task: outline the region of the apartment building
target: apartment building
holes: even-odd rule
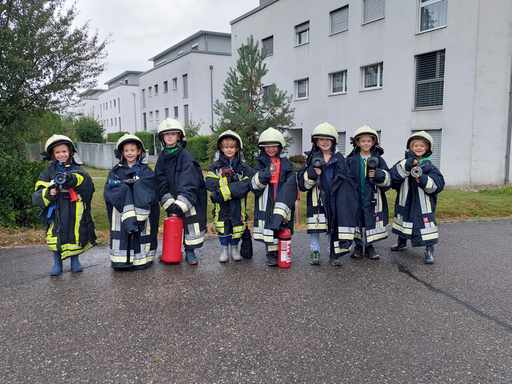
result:
[[[100,116],[98,120],[100,121],[105,129],[105,134],[122,131],[132,133],[132,134],[143,129],[140,123],[139,77],[143,72],[141,71],[125,71],[104,83],[108,86],[108,89],[99,95]]]
[[[448,186],[457,187],[509,183],[511,165],[510,152],[512,121],[512,2],[508,0],[483,1],[445,0],[261,0],[258,7],[231,22],[233,66],[237,59],[237,50],[251,35],[268,49],[266,85],[273,83],[293,96],[295,111],[295,126],[291,133],[297,143],[289,150],[292,155],[310,149],[310,135],[315,126],[325,121],[332,123],[339,132],[341,151],[345,154],[351,151],[350,137],[358,127],[367,124],[379,131],[386,161],[391,165],[403,157],[407,138],[415,131],[426,130],[434,137],[435,149],[432,160],[443,172]]]
[[[185,125],[191,118],[195,124],[201,123],[200,134],[210,135],[211,131],[210,127],[218,122],[213,110],[213,104],[216,99],[223,99],[222,94],[223,87],[231,62],[231,34],[215,32],[201,30],[153,57],[148,60],[153,62],[153,68],[141,74],[139,78],[139,84],[141,108],[141,130],[148,131],[156,130],[160,122],[168,117],[176,119]]]
[[[75,116],[89,116],[94,118],[100,120],[101,113],[101,109],[99,100],[99,96],[106,90],[102,89],[90,89],[79,94],[79,102],[77,106],[71,109],[71,113]]]

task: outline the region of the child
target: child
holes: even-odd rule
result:
[[[297,197],[297,186],[295,169],[290,161],[281,153],[285,145],[284,137],[278,130],[271,127],[260,134],[258,145],[260,153],[250,179],[250,187],[255,196],[254,223],[253,235],[255,240],[263,242],[266,246],[266,261],[268,266],[278,266],[278,243],[277,234],[282,227],[287,227],[293,233],[293,224],[294,208]]]
[[[214,225],[218,234],[222,249],[219,262],[223,263],[227,262],[230,254],[234,261],[242,260],[238,247],[238,244],[247,224],[246,205],[249,188],[249,180],[252,170],[244,161],[242,153],[243,144],[238,134],[228,129],[220,135],[217,141],[217,152],[213,163],[208,169],[206,180],[206,187],[211,193],[211,199],[214,204],[213,215]]]
[[[157,181],[157,194],[161,205],[166,211],[168,216],[176,215],[182,218],[184,223],[184,246],[187,260],[190,265],[197,265],[198,261],[194,250],[203,245],[206,227],[207,192],[202,171],[196,159],[185,149],[186,145],[185,131],[180,123],[173,119],[167,118],[158,126],[158,134],[164,150],[159,154],[155,169],[155,173]]]
[[[365,125],[357,129],[352,140],[353,150],[347,157],[347,161],[353,174],[358,181],[358,196],[357,225],[355,235],[355,246],[351,258],[361,258],[365,254],[371,259],[376,260],[380,257],[372,244],[388,237],[387,225],[389,221],[389,212],[385,192],[390,189],[391,181],[388,167],[382,156],[384,151],[379,145],[378,133],[370,127]],[[365,247],[363,252],[363,244]]]
[[[337,266],[342,266],[340,258],[349,252],[354,235],[356,220],[356,212],[355,208],[357,201],[355,183],[343,156],[336,148],[338,141],[338,133],[332,125],[326,122],[317,126],[312,132],[311,139],[313,144],[310,152],[306,152],[307,156],[306,162],[298,173],[299,187],[301,191],[307,191],[307,232],[311,235],[310,244],[311,252],[310,265],[320,265],[320,256],[319,233],[328,232],[329,252],[329,258],[332,265]]]
[[[110,255],[112,268],[128,270],[141,270],[151,267],[154,259],[157,247],[157,237],[160,211],[156,191],[156,177],[145,161],[146,154],[142,141],[134,135],[125,134],[116,143],[115,155],[121,161],[110,171],[104,191],[104,198],[108,213],[110,225]]]
[[[434,149],[434,143],[432,138],[426,131],[420,131],[412,135],[407,142],[405,158],[394,165],[391,171],[392,187],[398,191],[395,204],[395,214],[392,232],[398,235],[398,243],[391,247],[391,251],[399,251],[406,248],[407,239],[410,239],[413,247],[426,246],[424,263],[429,264],[434,264],[434,245],[438,243],[438,232],[435,214],[437,199],[437,194],[443,190],[445,184],[442,174],[431,162],[429,157]]]
[[[63,135],[52,135],[45,144],[44,160],[50,160],[50,165],[41,174],[35,186],[35,191],[32,196],[33,205],[45,207],[41,214],[45,216],[45,223],[47,227],[47,243],[54,256],[54,265],[50,272],[50,276],[59,276],[62,272],[62,260],[70,256],[72,272],[82,272],[83,268],[78,259],[78,255],[86,251],[96,244],[96,236],[94,232],[94,224],[90,213],[92,196],[95,190],[91,177],[80,167],[81,162],[76,153],[75,146],[69,138]]]

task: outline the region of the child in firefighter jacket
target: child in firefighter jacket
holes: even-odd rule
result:
[[[395,207],[395,215],[392,230],[398,237],[397,244],[391,247],[391,251],[399,251],[405,249],[409,238],[413,247],[426,246],[424,263],[429,264],[434,264],[434,245],[438,243],[438,230],[435,215],[438,194],[443,190],[445,183],[442,174],[431,162],[429,157],[434,151],[434,142],[431,136],[425,131],[420,131],[412,135],[407,141],[405,157],[391,168],[392,186],[397,192]]]
[[[299,190],[307,192],[307,232],[311,235],[310,244],[311,252],[310,265],[320,265],[320,253],[319,234],[327,232],[329,241],[329,258],[332,265],[341,266],[341,257],[348,253],[353,240],[356,223],[356,210],[357,198],[354,179],[342,154],[337,150],[338,134],[335,128],[327,122],[317,126],[313,131],[311,138],[313,143],[311,151],[306,153],[307,157],[306,163],[301,168],[298,173]]]
[[[255,240],[263,242],[266,246],[266,261],[268,266],[278,266],[278,242],[277,235],[280,230],[287,227],[293,234],[293,221],[295,202],[297,198],[297,192],[296,172],[291,162],[285,157],[281,153],[285,145],[284,137],[279,131],[271,127],[260,134],[258,145],[261,151],[251,176],[250,187],[255,196],[254,222],[253,235]]]
[[[206,187],[211,193],[210,197],[214,205],[213,216],[214,225],[218,234],[222,249],[219,262],[223,263],[227,262],[230,254],[234,261],[242,260],[238,246],[239,242],[247,224],[246,206],[249,189],[249,180],[252,170],[244,161],[242,153],[243,145],[239,135],[233,131],[229,130],[222,133],[217,140],[217,150],[214,161],[208,169],[206,180]]]
[[[184,229],[184,246],[187,260],[190,265],[198,265],[198,260],[195,254],[195,250],[203,245],[206,229],[207,192],[202,171],[195,157],[185,149],[186,145],[185,131],[180,123],[173,119],[167,118],[158,126],[158,134],[164,150],[159,154],[155,169],[155,173],[157,180],[157,194],[161,205],[166,211],[169,216],[176,215],[183,219]]]
[[[109,173],[104,190],[104,196],[110,224],[110,255],[112,268],[128,270],[139,270],[146,269],[152,266],[157,248],[157,237],[160,211],[156,191],[156,178],[153,172],[146,162],[146,154],[142,141],[134,135],[125,134],[116,143],[115,155],[120,161]]]
[[[376,260],[380,257],[374,247],[373,243],[387,238],[388,234],[387,226],[389,221],[389,211],[385,192],[391,187],[391,180],[388,166],[382,157],[384,151],[379,145],[379,138],[377,132],[370,127],[365,125],[356,130],[354,136],[351,140],[354,147],[352,151],[347,157],[347,161],[354,176],[358,181],[358,205],[357,214],[358,220],[355,235],[355,246],[351,258],[362,258],[365,254],[371,259]]]
[[[79,262],[78,256],[92,247],[96,242],[96,236],[94,232],[94,224],[90,213],[92,196],[95,190],[91,177],[80,167],[81,163],[73,143],[69,138],[63,135],[53,135],[47,140],[45,145],[44,160],[49,160],[50,166],[41,173],[35,186],[35,191],[32,196],[33,205],[45,207],[41,214],[45,219],[47,227],[47,243],[54,256],[54,265],[50,273],[51,277],[62,274],[62,260],[69,257],[71,261],[72,272],[82,272],[83,268]]]

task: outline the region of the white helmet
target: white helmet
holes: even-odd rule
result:
[[[116,144],[115,151],[114,151],[116,158],[122,160],[122,152],[121,152],[124,145],[124,144],[129,143],[134,143],[138,146],[137,147],[142,149],[142,151],[140,157],[141,162],[144,158],[146,154],[145,149],[143,143],[140,138],[134,135],[129,134],[125,134],[120,138],[119,138]]]
[[[267,146],[269,146],[269,143],[279,143],[281,147],[280,149],[284,148],[285,146],[285,141],[283,136],[281,132],[280,132],[276,129],[272,127],[270,127],[263,132],[262,132],[260,136],[259,135],[258,146],[260,148]]]
[[[317,126],[313,131],[311,136],[311,140],[314,141],[314,139],[319,138],[327,138],[331,139],[335,141],[335,144],[338,144],[338,134],[334,126],[326,122]]]
[[[177,120],[169,118],[167,118],[159,124],[158,129],[158,134],[160,138],[163,133],[175,131],[181,132],[181,137],[185,142],[186,140],[185,135],[185,131],[183,127]]]

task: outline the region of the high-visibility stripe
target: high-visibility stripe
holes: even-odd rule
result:
[[[308,176],[307,170],[305,173],[304,171],[304,177],[305,185],[304,185],[307,191],[308,190],[314,187],[316,183],[315,180],[311,180]]]
[[[259,172],[255,174],[251,181],[251,183],[253,187],[253,189],[262,190],[267,186],[259,181]]]

